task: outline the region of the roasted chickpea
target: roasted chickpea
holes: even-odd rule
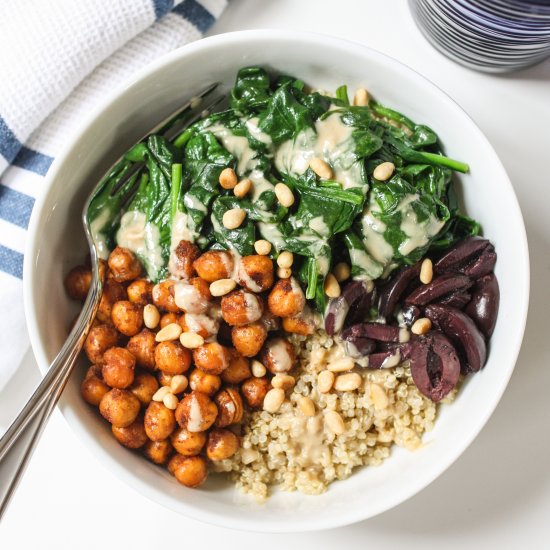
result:
[[[102,371],[103,380],[110,386],[114,388],[125,389],[133,383],[134,379],[134,372],[136,360],[132,354],[125,348],[113,347],[104,352]]]
[[[215,342],[207,343],[193,350],[193,359],[196,367],[207,373],[218,375],[230,365],[231,353],[229,349]]]
[[[234,326],[245,325],[257,321],[261,318],[264,308],[263,299],[257,295],[244,290],[237,290],[223,297],[221,301],[221,310],[223,319],[230,325]]]
[[[158,344],[155,349],[155,363],[157,368],[170,375],[182,374],[188,370],[191,364],[191,352],[185,348],[177,341],[166,341]]]
[[[118,282],[126,282],[137,278],[141,274],[142,268],[141,264],[132,251],[128,249],[117,246],[110,254],[108,260],[108,265],[111,271],[112,277]]]
[[[189,488],[194,488],[199,486],[207,479],[207,465],[205,459],[199,456],[185,457],[179,454],[175,454],[170,460],[168,464],[168,471],[176,478],[178,482]]]
[[[113,279],[107,278],[104,283],[102,295],[96,316],[96,319],[103,323],[111,324],[112,322],[111,316],[113,305],[118,301],[125,300],[127,296],[126,290],[122,284],[117,282]]]
[[[157,375],[157,377],[158,381],[161,386],[170,386],[173,376],[165,373],[161,371],[159,371]]]
[[[110,390],[109,386],[98,376],[94,374],[86,376],[81,385],[81,394],[85,401],[90,404],[98,407],[105,394]]]
[[[299,316],[295,317],[287,317],[283,318],[282,322],[282,326],[285,331],[289,333],[293,333],[305,336],[311,335],[315,330],[315,323],[311,320],[304,317]]]
[[[217,334],[219,326],[219,322],[217,320],[205,315],[199,315],[188,313],[181,315],[178,321],[184,332],[193,332],[200,335],[205,339]]]
[[[65,279],[65,289],[70,298],[74,300],[83,300],[86,298],[92,279],[92,273],[89,268],[82,266],[77,266],[68,273]]]
[[[235,388],[230,387],[223,389],[213,398],[218,410],[218,415],[215,424],[218,427],[224,427],[238,423],[242,420],[244,409],[241,397],[237,389]]]
[[[143,446],[148,440],[147,436],[145,432],[143,418],[140,415],[133,423],[126,427],[120,427],[112,426],[112,433],[119,443],[124,446],[131,449],[137,449]]]
[[[250,364],[248,359],[237,353],[233,353],[229,365],[221,374],[222,380],[228,384],[238,384],[251,376]]]
[[[193,266],[200,277],[210,283],[222,279],[230,277],[234,267],[234,261],[232,256],[229,252],[216,250],[214,251],[208,251],[204,253],[197,259],[193,262]]]
[[[84,344],[84,350],[89,360],[93,363],[98,363],[103,360],[103,355],[106,350],[116,345],[118,341],[119,336],[115,328],[109,325],[99,325],[91,328]]]
[[[135,375],[133,384],[128,388],[140,401],[142,405],[147,406],[151,401],[153,396],[158,389],[159,384],[156,378],[151,374],[142,372]]]
[[[169,439],[167,439],[160,441],[154,441],[148,440],[145,444],[143,448],[143,453],[145,457],[155,464],[160,465],[165,464],[168,460],[173,450],[172,446]]]
[[[192,390],[196,390],[211,396],[215,394],[221,388],[221,378],[217,375],[205,373],[205,372],[199,369],[194,369],[189,376],[189,385]]]
[[[98,364],[94,364],[90,365],[85,374],[84,378],[86,379],[92,376],[95,376],[101,379],[102,379],[102,364],[100,363]]]
[[[155,370],[155,346],[156,348],[155,334],[148,329],[144,328],[142,331],[130,338],[126,346],[127,350],[135,356],[137,366],[150,370]]]
[[[128,300],[138,305],[142,306],[146,305],[152,301],[152,292],[153,284],[149,281],[145,279],[141,278],[135,280],[129,284],[127,288],[127,292]]]
[[[292,317],[296,316],[304,309],[305,303],[305,296],[299,284],[293,277],[286,279],[279,279],[271,291],[268,297],[268,306],[270,311],[275,315],[281,317]]]
[[[185,429],[179,427],[171,436],[171,441],[172,445],[177,452],[184,456],[193,456],[198,455],[206,443],[207,437],[205,432],[191,432]]]
[[[174,412],[166,407],[162,402],[151,401],[145,412],[144,421],[145,431],[150,440],[157,441],[163,440],[169,437],[176,427],[176,422]]]
[[[267,342],[267,343],[262,350],[260,357],[261,361],[264,365],[272,374],[285,373],[291,370],[294,366],[296,362],[296,355],[293,346],[285,338],[275,338]]]
[[[206,452],[208,458],[213,461],[220,461],[229,458],[235,454],[239,448],[240,444],[239,439],[233,432],[227,429],[221,429],[217,428],[210,431],[208,435],[208,440]]]
[[[268,256],[258,255],[242,256],[239,266],[237,278],[240,285],[251,291],[256,293],[263,292],[269,289],[273,286],[274,279],[273,268],[273,262]]]
[[[159,328],[161,329],[170,324],[177,323],[178,323],[179,319],[179,317],[176,313],[170,312],[167,313],[161,316],[159,324]]]
[[[187,240],[181,240],[174,251],[172,264],[171,265],[171,272],[178,277],[185,279],[190,279],[195,274],[195,270],[193,266],[193,262],[200,257],[200,249],[194,244]]]
[[[174,286],[174,293],[175,301],[179,308],[186,313],[199,314],[205,313],[210,306],[210,302],[212,298],[208,282],[200,277],[193,277],[188,283],[180,282]]]
[[[143,322],[143,308],[126,300],[121,300],[113,304],[111,315],[112,321],[118,331],[127,336],[133,336],[139,332],[142,328]]]
[[[192,432],[202,432],[207,430],[214,422],[218,413],[216,405],[207,394],[194,390],[183,398],[178,405],[175,414],[176,419],[180,427],[184,428]]]
[[[271,382],[265,377],[260,378],[252,377],[242,383],[241,387],[241,391],[244,398],[249,407],[259,409],[257,408],[262,408],[264,399],[266,394],[271,388]]]
[[[264,324],[260,322],[256,322],[245,325],[232,327],[231,336],[233,345],[239,353],[246,357],[254,357],[259,353],[267,337],[267,330]]]
[[[173,289],[175,282],[170,280],[166,280],[154,285],[152,292],[152,297],[154,305],[161,309],[165,310],[169,312],[177,313],[180,311],[179,307],[175,304],[174,297],[174,289]]]
[[[112,424],[118,427],[126,427],[133,423],[140,411],[140,401],[134,394],[127,390],[123,390],[115,388],[105,394],[101,400],[99,407],[100,412],[103,417]]]

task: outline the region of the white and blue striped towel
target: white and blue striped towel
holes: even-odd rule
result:
[[[3,313],[0,317],[0,391],[17,367],[28,347],[22,300],[22,269],[27,227],[36,196],[44,192],[44,178],[58,151],[71,140],[84,117],[110,91],[147,63],[170,50],[201,37],[225,8],[227,0],[90,0],[81,3],[70,0],[3,0],[0,22],[0,309]]]

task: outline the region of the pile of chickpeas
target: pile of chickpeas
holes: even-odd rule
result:
[[[103,293],[97,314],[84,346],[84,351],[91,364],[81,385],[81,393],[86,402],[98,408],[101,416],[111,424],[113,436],[125,447],[139,451],[154,464],[166,466],[179,482],[188,487],[197,487],[207,479],[208,461],[225,460],[238,452],[240,427],[245,410],[261,409],[276,412],[285,399],[285,392],[293,386],[295,380],[288,373],[296,364],[294,348],[285,338],[285,332],[311,335],[316,328],[313,319],[305,314],[305,297],[299,285],[290,275],[291,257],[284,256],[275,276],[275,267],[264,241],[256,243],[257,254],[239,258],[227,251],[213,250],[202,253],[191,241],[181,241],[175,252],[175,277],[155,284],[145,278],[141,263],[130,250],[118,247],[100,265]],[[64,281],[70,298],[83,301],[86,297],[92,278],[90,267],[83,265],[71,270]]]

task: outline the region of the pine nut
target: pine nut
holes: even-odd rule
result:
[[[344,421],[340,414],[336,411],[330,410],[325,413],[325,421],[327,426],[335,435],[339,435],[345,433],[345,426]]]
[[[223,296],[227,294],[233,290],[236,286],[236,282],[232,279],[221,279],[211,283],[209,289],[210,287],[210,292],[213,296],[218,297]]]
[[[171,391],[169,386],[161,386],[155,393],[152,398],[153,401],[158,402],[162,402],[165,396],[169,394]]]
[[[354,98],[353,103],[356,106],[367,106],[369,102],[369,95],[366,89],[362,88],[358,88],[356,91]]]
[[[266,368],[261,362],[257,360],[253,360],[251,366],[251,370],[254,377],[260,378],[266,375]]]
[[[338,283],[345,281],[350,278],[351,274],[351,270],[349,265],[345,262],[341,262],[336,264],[333,270],[333,273]]]
[[[284,390],[280,388],[273,388],[267,392],[264,398],[263,405],[263,409],[268,412],[273,413],[277,412],[283,403],[285,398]]]
[[[294,204],[295,199],[292,191],[286,184],[282,183],[276,183],[274,190],[275,194],[278,200],[281,205],[288,208]]]
[[[255,250],[258,255],[268,255],[271,251],[272,246],[270,242],[266,240],[260,239],[255,242],[254,245]]]
[[[293,253],[289,251],[285,251],[281,252],[277,259],[277,265],[282,268],[289,268],[292,266],[294,259]]]
[[[355,365],[354,360],[350,357],[347,356],[330,363],[327,367],[328,370],[332,372],[337,373],[348,371],[353,369]]]
[[[298,401],[298,406],[301,412],[304,416],[313,417],[315,414],[315,406],[313,402],[310,398],[306,397],[300,397]]]
[[[420,272],[420,281],[424,284],[428,284],[432,281],[433,275],[433,265],[431,259],[427,258],[422,261]]]
[[[324,290],[326,295],[331,298],[335,298],[339,297],[341,293],[341,289],[339,284],[335,276],[330,272],[326,277],[324,284]]]
[[[430,318],[418,318],[413,324],[410,331],[414,334],[419,335],[425,334],[431,329],[432,325]]]
[[[320,393],[327,393],[331,390],[335,380],[335,376],[334,373],[328,370],[324,370],[318,374],[317,381],[317,388]]]
[[[376,410],[382,410],[388,408],[389,401],[388,397],[383,387],[375,383],[371,383],[369,392],[371,400]]]
[[[147,304],[144,308],[143,313],[143,318],[145,326],[150,329],[153,329],[157,327],[160,321],[160,314],[158,310],[155,305],[151,304]]]
[[[333,171],[329,164],[322,159],[317,157],[313,157],[309,162],[309,166],[320,178],[325,179],[332,179],[333,175]]]
[[[187,388],[188,384],[188,380],[186,376],[182,375],[174,375],[170,383],[170,390],[173,394],[177,394],[183,392]]]
[[[384,162],[375,167],[373,173],[373,177],[380,181],[386,181],[392,176],[395,169],[395,165],[391,162]]]
[[[219,182],[223,189],[232,189],[236,186],[238,181],[237,176],[235,172],[232,168],[225,168],[220,174],[219,178]]]
[[[337,376],[334,385],[334,389],[337,391],[353,391],[357,389],[361,386],[362,381],[362,377],[357,373],[348,373]]]
[[[275,388],[279,388],[285,390],[287,390],[295,386],[296,381],[294,377],[290,375],[286,374],[276,374],[271,381],[272,386]]]
[[[277,276],[281,279],[287,279],[291,277],[292,273],[291,269],[289,268],[283,268],[279,267],[277,270]]]
[[[181,326],[177,323],[170,323],[163,328],[157,333],[155,338],[156,342],[162,342],[175,340],[179,338],[182,332]]]
[[[249,192],[250,191],[252,186],[252,181],[247,178],[242,180],[235,186],[233,191],[235,196],[238,198],[242,198],[246,196]]]
[[[242,449],[241,454],[241,458],[242,462],[246,465],[250,464],[259,458],[259,452],[253,449]]]
[[[177,397],[172,393],[169,393],[164,396],[163,401],[164,406],[171,410],[175,410],[177,408],[179,401]]]
[[[242,209],[238,208],[233,208],[225,212],[222,217],[222,222],[225,228],[231,230],[236,229],[241,226],[244,221],[246,217],[246,211]]]
[[[204,344],[204,338],[199,334],[192,332],[183,332],[180,336],[180,342],[185,348],[192,349],[196,349]]]

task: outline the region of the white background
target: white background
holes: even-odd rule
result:
[[[288,535],[268,535],[234,532],[189,520],[143,498],[104,469],[74,436],[56,410],[21,484],[0,526],[0,548],[83,549],[114,548],[214,548],[226,550],[248,548],[341,548],[414,549],[440,546],[446,548],[550,548],[550,349],[548,327],[550,304],[550,61],[510,76],[488,76],[460,67],[433,50],[414,25],[404,0],[233,0],[210,34],[256,28],[280,28],[327,33],[368,45],[398,59],[423,74],[452,96],[473,118],[493,144],[513,182],[527,226],[532,270],[530,311],[525,339],[513,378],[497,410],[475,442],[452,467],[424,491],[394,509],[368,521],[328,532]],[[40,376],[30,352],[18,372],[0,396],[0,426],[6,426]],[[497,197],[488,208],[499,208]]]

